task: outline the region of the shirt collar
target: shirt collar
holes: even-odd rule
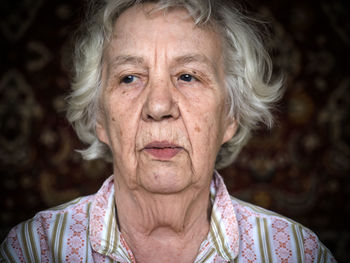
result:
[[[238,224],[235,211],[229,194],[222,178],[217,171],[214,171],[214,175],[211,184],[210,189],[210,193],[213,206],[212,208],[210,230],[207,240],[210,240],[214,246],[217,253],[222,258],[227,261],[231,261],[238,255],[239,249],[239,231]]]
[[[92,248],[99,253],[107,256],[116,261],[127,262],[133,262],[133,256],[130,250],[127,246],[126,243],[122,237],[117,224],[114,193],[114,185],[113,174],[104,183],[101,188],[96,194],[91,206],[89,217],[89,236]]]
[[[115,207],[114,190],[113,175],[104,182],[101,188],[96,194],[91,206],[89,213],[89,236],[93,250],[99,253],[110,257],[114,260],[118,261],[135,262],[133,255],[122,236],[120,232],[117,224]],[[211,216],[210,230],[205,241],[202,242],[197,259],[200,258],[211,249],[225,261],[232,261],[238,255],[239,245],[239,234],[238,225],[232,201],[221,176],[215,170],[210,189],[211,202],[213,204]]]

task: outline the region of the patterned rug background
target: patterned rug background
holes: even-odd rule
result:
[[[350,135],[350,92],[349,57],[350,42],[349,1],[303,1],[251,0],[249,6],[258,12],[261,18],[269,21],[273,37],[269,43],[277,70],[285,71],[287,91],[276,112],[277,124],[272,131],[258,131],[233,165],[221,171],[232,195],[275,211],[292,218],[315,231],[340,262],[350,262],[350,204],[349,200],[350,188]],[[0,218],[0,239],[2,240],[12,226],[33,216],[36,212],[80,196],[95,192],[107,176],[111,174],[111,167],[102,161],[84,162],[74,150],[82,147],[64,116],[65,97],[69,90],[69,79],[67,69],[70,65],[71,33],[77,28],[84,4],[77,0],[25,0],[13,1],[5,0],[0,3],[0,184],[1,199]]]

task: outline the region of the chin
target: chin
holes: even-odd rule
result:
[[[143,173],[140,179],[140,183],[142,188],[149,192],[157,194],[173,194],[178,193],[183,191],[192,185],[192,175],[186,174],[180,172],[168,171],[164,170],[162,171],[152,171],[148,173]]]

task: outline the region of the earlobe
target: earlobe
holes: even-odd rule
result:
[[[107,136],[106,131],[104,127],[104,125],[102,125],[100,120],[99,120],[96,125],[96,133],[99,140],[104,143],[108,145],[109,145]]]
[[[222,144],[226,143],[228,141],[234,136],[236,132],[238,127],[238,123],[236,119],[233,119],[229,121],[226,127],[225,132],[223,138]]]

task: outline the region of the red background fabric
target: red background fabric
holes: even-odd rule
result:
[[[258,130],[234,163],[221,171],[231,194],[239,198],[275,211],[291,218],[312,229],[333,253],[339,262],[349,262],[350,237],[349,220],[350,214],[349,195],[350,149],[349,145],[350,83],[349,69],[350,25],[349,17],[350,9],[348,1],[335,0],[305,1],[250,0],[247,6],[256,11],[261,18],[268,21],[273,37],[268,43],[277,72],[284,71],[286,78],[286,93],[275,112],[276,124],[272,131]],[[83,147],[64,117],[65,97],[69,91],[69,75],[71,42],[70,36],[80,22],[84,2],[76,0],[27,0],[11,1],[7,0],[0,3],[0,164],[1,192],[0,239],[4,238],[11,227],[20,222],[33,216],[36,212],[86,194],[94,193],[111,172],[111,166],[101,161],[84,162],[74,150]]]

